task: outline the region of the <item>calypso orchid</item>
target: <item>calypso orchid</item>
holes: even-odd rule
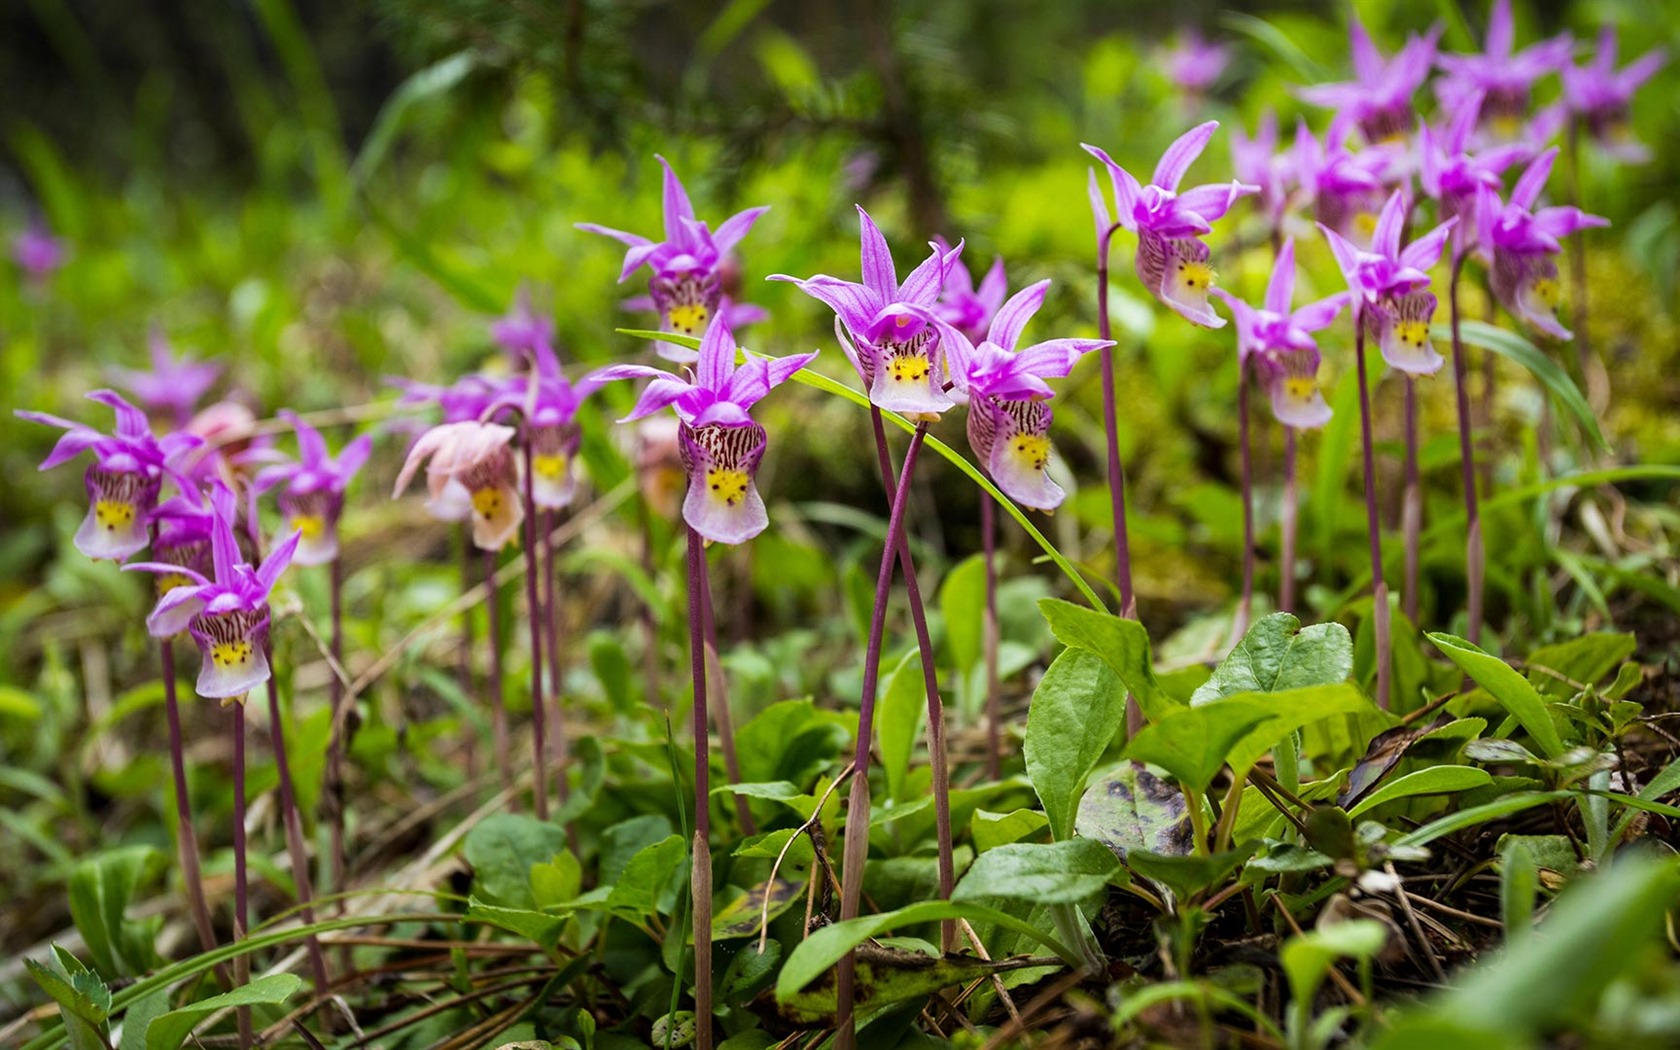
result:
[[[170,638],[186,629],[200,648],[203,661],[195,689],[202,698],[223,700],[223,706],[242,701],[249,691],[267,681],[271,673],[265,649],[270,622],[268,596],[292,558],[301,536],[291,533],[256,568],[242,559],[235,534],[236,500],[231,490],[220,484],[213,487],[210,499],[214,518],[211,537],[212,571],[206,574],[169,561],[131,564],[124,569],[157,573],[170,580],[183,576],[187,582],[165,591],[146,623],[153,637]]]
[[[1298,308],[1291,308],[1296,274],[1293,238],[1281,245],[1262,306],[1258,309],[1221,289],[1216,291],[1231,309],[1236,326],[1239,364],[1252,365],[1268,394],[1274,416],[1285,425],[1300,429],[1317,428],[1328,422],[1332,413],[1316,381],[1321,355],[1312,334],[1327,327],[1350,299],[1350,293],[1342,292]]]
[[[627,246],[620,282],[647,264],[652,271],[648,290],[660,317],[661,330],[698,337],[719,314],[724,294],[723,278],[726,259],[768,207],[751,207],[725,220],[715,232],[697,219],[687,192],[667,161],[657,156],[663,170],[664,240],[657,240],[591,223],[578,223],[576,228],[614,238]],[[662,342],[658,348],[662,355],[675,360],[693,361],[692,352]]]
[[[1497,141],[1517,140],[1528,113],[1532,88],[1543,76],[1557,71],[1569,61],[1574,42],[1567,32],[1514,52],[1515,29],[1510,0],[1495,0],[1489,19],[1483,53],[1438,55],[1436,64],[1446,75],[1435,84],[1438,98],[1447,111],[1457,110],[1459,103],[1475,89],[1485,94],[1481,115],[1481,129]]]
[[[222,370],[220,364],[196,360],[187,352],[176,357],[161,329],[154,326],[148,337],[148,351],[152,366],[150,370],[112,369],[113,382],[125,388],[151,413],[167,416],[173,426],[184,427],[191,419],[204,395],[216,381]]]
[[[1419,145],[1420,157],[1419,180],[1425,193],[1440,202],[1440,215],[1444,218],[1457,216],[1460,221],[1454,232],[1455,256],[1470,248],[1478,228],[1474,214],[1480,188],[1484,186],[1496,190],[1501,189],[1504,170],[1525,159],[1531,153],[1527,145],[1513,144],[1491,147],[1473,155],[1468,152],[1484,98],[1483,91],[1473,90],[1462,99],[1445,129],[1438,134],[1426,124],[1422,131]]]
[[[1413,97],[1430,73],[1442,27],[1433,27],[1424,35],[1410,34],[1401,49],[1386,60],[1378,50],[1357,14],[1351,16],[1348,33],[1355,80],[1304,87],[1297,92],[1304,101],[1328,108],[1356,123],[1368,143],[1373,145],[1405,138],[1418,123]]]
[[[1376,217],[1385,199],[1385,187],[1398,177],[1403,152],[1384,145],[1369,146],[1355,154],[1345,144],[1352,125],[1347,116],[1337,115],[1321,143],[1303,121],[1298,122],[1292,157],[1294,172],[1304,197],[1312,202],[1315,220],[1361,248],[1369,247],[1376,224]]]
[[[1227,185],[1206,185],[1179,192],[1178,187],[1190,164],[1200,155],[1218,126],[1218,121],[1208,121],[1181,135],[1164,153],[1148,186],[1143,186],[1103,150],[1087,144],[1082,147],[1108,167],[1115,199],[1115,218],[1119,225],[1139,235],[1134,267],[1140,280],[1157,298],[1191,322],[1211,328],[1223,327],[1227,322],[1213,311],[1207,299],[1216,279],[1208,247],[1200,240],[1240,197],[1258,193],[1260,187],[1233,181]]]
[[[930,241],[931,254],[900,283],[886,239],[867,212],[859,205],[862,284],[819,274],[804,280],[777,273],[768,279],[790,282],[836,311],[836,334],[845,353],[864,381],[870,400],[879,410],[898,412],[918,420],[933,420],[955,404],[946,387],[948,377],[934,308],[951,268],[957,263],[964,244],[945,250]]]
[[[491,339],[508,352],[516,366],[526,363],[537,348],[551,346],[555,337],[555,327],[550,319],[538,313],[534,307],[529,287],[521,284],[510,312],[490,324]]]
[[[1268,109],[1263,113],[1252,139],[1239,127],[1233,129],[1230,144],[1233,170],[1239,182],[1259,187],[1258,199],[1273,230],[1281,228],[1291,184],[1296,178],[1294,159],[1291,154],[1278,152],[1279,129],[1275,111]]]
[[[558,509],[569,505],[577,488],[572,466],[581,442],[581,431],[574,419],[582,403],[600,384],[590,377],[572,385],[562,373],[556,352],[547,341],[537,341],[528,348],[527,355],[532,367],[526,376],[508,380],[500,397],[490,405],[490,412],[506,407],[519,410],[525,421],[527,439],[532,443],[532,500],[538,508]]]
[[[739,545],[762,532],[768,523],[767,511],[756,487],[756,473],[765,451],[767,431],[749,416],[752,406],[814,358],[815,352],[773,359],[754,357],[737,366],[737,344],[727,325],[713,324],[703,337],[694,372],[688,380],[659,369],[637,365],[610,366],[591,374],[586,381],[596,383],[635,378],[652,378],[630,414],[622,422],[639,420],[670,406],[680,421],[679,441],[683,466],[688,476],[688,491],[683,504],[684,519],[701,537],[714,542]]]
[[[1609,155],[1626,162],[1641,163],[1650,157],[1649,149],[1632,137],[1628,121],[1630,101],[1636,90],[1666,63],[1666,53],[1660,48],[1650,50],[1624,68],[1616,70],[1617,42],[1615,28],[1606,25],[1602,30],[1592,62],[1580,67],[1566,64],[1560,69],[1563,91],[1563,103],[1569,111],[1581,119],[1592,136]]]
[[[459,511],[463,501],[471,518],[473,543],[482,550],[499,551],[513,538],[523,520],[524,513],[519,488],[519,465],[510,447],[516,432],[512,427],[491,423],[465,421],[440,424],[425,432],[413,444],[396,481],[392,498],[402,495],[422,462],[427,462],[428,514],[445,521],[463,520]]]
[[[1561,293],[1555,256],[1561,251],[1560,239],[1583,229],[1608,226],[1608,220],[1573,207],[1535,207],[1559,151],[1553,146],[1534,160],[1513,185],[1509,202],[1504,203],[1490,186],[1480,185],[1476,213],[1479,249],[1490,258],[1490,282],[1496,298],[1514,315],[1538,330],[1557,339],[1571,339],[1571,333],[1556,320]]]
[[[192,484],[181,477],[185,455],[203,443],[197,436],[176,432],[159,439],[154,436],[144,413],[111,390],[97,390],[86,396],[115,410],[117,422],[115,433],[107,435],[84,425],[49,414],[22,410],[15,413],[21,418],[67,430],[39,468],[45,471],[68,461],[88,449],[96,458],[84,476],[90,507],[73,540],[78,550],[90,558],[122,561],[148,546],[150,518],[156,509],[164,476],[169,473],[184,488]]]
[[[12,256],[17,265],[35,282],[45,281],[50,275],[64,264],[67,254],[63,242],[54,236],[44,222],[37,218],[14,236],[12,244]]]
[[[1216,84],[1230,63],[1230,50],[1227,46],[1207,41],[1193,28],[1181,34],[1172,47],[1166,49],[1161,56],[1168,78],[1178,88],[1191,97],[1203,95]]]
[[[1397,190],[1389,197],[1377,219],[1370,250],[1361,250],[1321,223],[1319,228],[1328,241],[1351,292],[1356,323],[1364,324],[1368,333],[1377,340],[1384,360],[1396,370],[1413,375],[1434,374],[1445,361],[1434,347],[1428,330],[1438,302],[1435,295],[1427,290],[1431,281],[1427,272],[1439,260],[1449,233],[1458,220],[1450,219],[1402,248],[1399,243],[1410,205],[1405,193]]]
[[[1041,307],[1051,281],[1043,280],[1020,291],[999,308],[983,340],[975,345],[961,329],[941,321],[953,383],[969,400],[967,431],[971,448],[1001,490],[1015,502],[1043,511],[1053,511],[1065,497],[1063,489],[1048,477],[1052,391],[1044,379],[1066,377],[1083,354],[1115,344],[1108,340],[1068,338],[1054,339],[1017,349],[1022,329]]]
[[[199,485],[189,485],[177,495],[159,504],[152,516],[154,534],[150,551],[153,562],[182,567],[199,576],[213,575],[212,544],[215,516]],[[160,596],[177,587],[191,585],[193,578],[184,572],[157,574],[157,588]]]
[[[348,485],[367,460],[372,450],[372,438],[364,433],[347,444],[336,458],[331,456],[320,433],[294,413],[284,409],[278,414],[292,424],[297,437],[299,453],[295,461],[273,450],[255,450],[246,459],[269,463],[253,477],[253,489],[259,494],[279,486],[278,500],[287,532],[296,531],[300,537],[294,560],[301,566],[329,565],[339,554],[338,525]]]

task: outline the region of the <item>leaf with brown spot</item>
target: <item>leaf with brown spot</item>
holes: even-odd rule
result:
[[[768,918],[773,920],[804,895],[805,887],[803,883],[777,877],[752,888],[717,912],[713,918],[712,939],[717,940],[758,935],[761,924],[766,920],[765,907],[767,898],[769,902]]]

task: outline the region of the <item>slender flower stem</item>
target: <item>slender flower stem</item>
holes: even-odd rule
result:
[[[513,780],[509,731],[504,699],[502,637],[499,587],[495,584],[498,558],[495,551],[485,550],[482,557],[485,579],[488,587],[487,612],[488,621],[489,663],[488,687],[491,701],[494,744],[494,752],[504,791],[511,791]],[[510,799],[510,808],[517,810],[517,799]]]
[[[863,876],[867,852],[870,800],[868,777],[881,650],[889,590],[903,528],[914,465],[926,435],[927,423],[919,423],[909,443],[894,494],[878,578],[865,659],[852,783],[848,804],[843,847],[841,921],[857,917],[861,903]],[[855,954],[848,952],[840,961],[837,973],[837,1045],[840,1050],[853,1050],[857,1042],[853,1005],[855,977]],[[932,757],[936,763],[941,759],[937,750]]]
[[[1414,626],[1418,623],[1419,589],[1419,553],[1422,512],[1422,497],[1419,477],[1416,384],[1409,374],[1405,379],[1404,414],[1404,487],[1402,507],[1402,527],[1404,543],[1404,576],[1401,609]]]
[[[658,625],[652,605],[642,601],[640,609],[645,644],[643,659],[645,702],[651,705],[658,704],[660,692]],[[642,571],[648,580],[654,579],[654,538],[653,511],[644,493],[643,499],[639,501],[638,514],[641,536],[640,558]]]
[[[552,742],[557,771],[556,778],[557,797],[563,806],[569,798],[567,767],[569,763],[569,742],[562,711],[562,689],[563,665],[560,642],[560,614],[557,595],[559,568],[553,534],[558,524],[559,512],[553,509],[544,509],[542,530],[542,569],[544,576],[543,614],[546,630],[545,642],[548,664],[550,698],[555,712],[552,735]],[[573,831],[568,825],[568,837],[576,839]]]
[[[987,727],[987,776],[994,781],[1001,777],[1002,745],[1002,716],[998,666],[1000,637],[997,608],[996,549],[995,507],[991,495],[981,492],[980,499],[982,545],[985,568],[985,601],[982,639],[985,674],[985,704]]]
[[[1255,547],[1249,393],[1250,370],[1247,361],[1239,358],[1239,380],[1237,398],[1240,457],[1240,490],[1242,505],[1243,539],[1241,593],[1232,634],[1232,646],[1240,641],[1247,629],[1252,613]]]
[[[709,603],[707,564],[701,537],[692,527],[687,527],[687,554],[693,706],[695,831],[693,836],[691,886],[695,957],[695,982],[696,1046],[698,1050],[712,1049],[712,893],[710,848],[709,729],[704,629],[704,611]]]
[[[271,739],[275,756],[281,810],[288,852],[302,921],[307,925],[314,922],[313,900],[308,859],[289,765],[277,679],[272,670],[274,660],[272,644],[264,642],[271,669],[266,685]],[[329,980],[324,953],[317,938],[310,934],[306,942],[317,994],[323,997],[328,994]]]
[[[475,650],[473,609],[467,608],[462,613],[460,620],[461,633],[458,652],[457,679],[463,696],[470,697],[475,696],[472,654]],[[460,582],[463,595],[474,587],[474,560],[471,542],[464,524],[454,532],[460,555]],[[466,744],[465,776],[469,782],[477,778],[479,763],[479,740],[473,723],[469,720],[463,720],[463,731],[469,735]]]
[[[534,474],[532,441],[528,425],[522,445],[523,463],[525,572],[531,666],[530,679],[531,712],[533,735],[533,794],[534,814],[538,820],[547,821],[549,785],[547,771],[546,713],[544,688],[543,637],[544,631],[538,578],[541,572],[537,526],[539,510],[533,499]]]
[[[1297,429],[1286,424],[1282,427],[1284,436],[1283,501],[1281,512],[1281,559],[1279,609],[1284,612],[1294,612],[1297,569],[1296,558],[1298,531],[1299,502],[1297,472]]]
[[[944,709],[937,679],[937,669],[923,603],[905,524],[901,522],[895,546],[898,565],[905,578],[905,588],[922,669],[928,721],[928,742],[935,808],[940,899],[949,899],[954,887],[954,845],[950,813],[950,775],[945,743]],[[884,490],[891,505],[897,506],[899,489],[910,484],[913,459],[907,452],[904,472],[895,477],[880,410],[872,408],[872,420]],[[952,920],[941,924],[943,948],[948,951],[955,947],[955,925]]]
[[[343,766],[345,751],[346,714],[342,710],[345,694],[344,684],[336,672],[330,676],[331,725],[324,782],[323,807],[330,823],[331,874],[330,891],[340,894],[347,889],[348,862],[345,829]],[[339,668],[343,667],[342,592],[343,588],[343,567],[341,558],[335,557],[329,567],[331,631],[328,649]],[[334,909],[338,915],[345,914],[346,898],[339,896]]]
[[[1364,314],[1356,308],[1354,313],[1356,362],[1360,400],[1364,479],[1373,589],[1373,628],[1375,640],[1376,675],[1376,701],[1385,711],[1390,705],[1389,693],[1391,642],[1388,591],[1383,572],[1374,460],[1374,438],[1365,346]]]
[[[1495,429],[1497,354],[1485,348],[1481,352],[1482,382],[1480,396],[1480,421],[1484,432],[1482,452],[1479,468],[1482,496],[1491,498],[1493,487],[1494,456],[1497,439]],[[1485,307],[1484,320],[1491,325],[1496,320],[1497,310],[1496,301],[1488,284],[1485,280],[1483,286]]]
[[[1608,406],[1610,393],[1607,374],[1603,362],[1594,355],[1588,336],[1588,287],[1585,238],[1585,230],[1570,239],[1570,263],[1573,306],[1571,319],[1579,368],[1593,408],[1602,413]],[[1567,200],[1569,205],[1578,207],[1581,199],[1579,146],[1580,117],[1571,114],[1567,127]]]
[[[1125,498],[1125,474],[1119,451],[1113,346],[1105,345],[1099,353],[1102,378],[1107,465],[1116,560],[1116,577],[1120,600],[1120,616],[1135,618],[1135,600],[1133,595]],[[1096,267],[1098,303],[1097,310],[1099,338],[1110,341],[1112,329],[1109,306],[1109,262],[1112,237],[1119,225],[1111,225],[1098,237]],[[1135,698],[1128,694],[1126,709],[1126,723],[1128,739],[1141,730],[1144,722],[1142,711]]]
[[[725,769],[731,785],[740,784],[742,780],[725,680],[721,663],[709,578],[709,562],[707,568],[707,586],[702,589],[702,625],[708,681],[708,701],[715,717],[724,757]],[[746,834],[756,834],[757,829],[746,796],[733,794],[734,804],[737,816]]]
[[[245,698],[240,698],[232,703],[233,770],[233,840],[235,871],[235,907],[233,919],[233,941],[238,942],[246,939],[248,927],[248,879],[246,825],[246,765]],[[253,1038],[250,1007],[239,1007],[236,1012],[240,1050],[250,1050]],[[250,957],[247,952],[234,957],[234,985],[239,988],[250,982]]]
[[[200,857],[192,814],[188,781],[184,761],[184,749],[172,641],[165,637],[159,643],[171,758],[171,764],[177,819],[178,848],[189,911],[203,950],[209,952],[218,947],[203,888]],[[226,967],[218,967],[219,979],[227,985]]]
[[[1475,452],[1472,436],[1466,359],[1460,331],[1459,284],[1464,261],[1462,254],[1453,260],[1449,281],[1449,309],[1455,381],[1462,480],[1467,521],[1466,542],[1466,571],[1468,594],[1468,615],[1467,638],[1474,644],[1479,644],[1483,614],[1484,554],[1476,477]]]

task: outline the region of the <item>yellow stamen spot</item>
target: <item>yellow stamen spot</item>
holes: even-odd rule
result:
[[[1426,345],[1429,339],[1429,331],[1427,322],[1423,320],[1409,320],[1398,322],[1395,326],[1396,337],[1402,344],[1420,349]]]
[[[500,490],[493,488],[482,488],[472,493],[471,500],[475,511],[481,516],[487,519],[496,518],[503,505],[503,496]]]
[[[1019,434],[1010,440],[1010,452],[1023,464],[1035,470],[1044,470],[1047,465],[1051,442],[1047,436]]]
[[[1368,239],[1374,235],[1378,217],[1376,214],[1367,211],[1363,211],[1356,214],[1353,220],[1353,228],[1363,237]]]
[[[925,380],[931,372],[931,364],[925,357],[915,356],[895,356],[888,361],[887,368],[890,378],[896,382],[916,382]]]
[[[532,464],[536,476],[550,482],[558,482],[564,474],[567,464],[567,458],[564,454],[556,453],[534,454]]]
[[[1292,400],[1306,400],[1311,398],[1317,387],[1316,381],[1310,378],[1299,377],[1284,379],[1284,387],[1286,395]]]
[[[94,503],[94,516],[98,525],[111,532],[130,526],[135,521],[136,507],[131,503],[119,500],[101,499]]]
[[[1213,287],[1215,282],[1215,272],[1208,264],[1200,262],[1180,262],[1177,267],[1178,282],[1190,289],[1200,289],[1205,291]]]
[[[213,664],[218,667],[242,666],[249,663],[254,653],[254,647],[248,639],[231,642],[219,642],[211,645],[210,654]]]
[[[1555,311],[1560,303],[1561,296],[1558,282],[1554,278],[1542,277],[1532,281],[1529,291],[1529,296],[1550,310]]]
[[[671,329],[689,335],[695,335],[705,328],[709,317],[709,309],[702,303],[685,303],[672,306],[667,312],[666,319]]]
[[[707,471],[706,476],[707,489],[712,499],[719,501],[730,507],[735,507],[744,500],[751,480],[744,471],[719,468],[712,468]]]
[[[1512,114],[1499,114],[1492,117],[1489,122],[1494,130],[1496,137],[1502,140],[1513,140],[1518,138],[1523,130],[1522,118],[1518,115]]]
[[[161,596],[166,594],[178,587],[190,585],[192,581],[184,575],[179,573],[169,573],[157,576],[157,593]]]
[[[299,532],[304,541],[314,541],[320,539],[325,531],[325,521],[321,515],[299,514],[292,517],[290,521],[291,527]]]

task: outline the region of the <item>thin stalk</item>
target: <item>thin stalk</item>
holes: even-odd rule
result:
[[[1468,614],[1467,637],[1473,644],[1479,644],[1483,615],[1484,555],[1477,486],[1474,442],[1472,438],[1467,370],[1465,352],[1460,333],[1459,285],[1464,258],[1459,255],[1454,258],[1449,280],[1449,312],[1455,380],[1462,481],[1467,522],[1466,541],[1466,571],[1468,595]]]
[[[1284,612],[1294,612],[1297,570],[1296,555],[1297,547],[1299,502],[1297,472],[1297,430],[1292,426],[1284,425],[1283,504],[1281,510],[1281,559],[1279,609]]]
[[[1493,475],[1496,437],[1495,428],[1497,354],[1485,348],[1481,352],[1481,364],[1482,382],[1480,396],[1480,413],[1483,432],[1483,454],[1479,467],[1482,495],[1491,498],[1493,490]],[[1490,324],[1495,323],[1497,312],[1496,301],[1488,284],[1484,279],[1483,289],[1485,305],[1484,320]]]
[[[235,868],[235,906],[233,918],[233,938],[236,943],[246,939],[248,928],[248,875],[246,829],[246,765],[245,700],[243,696],[232,703],[233,769],[233,841]],[[240,1050],[250,1050],[253,1039],[250,1007],[239,1007],[236,1012]],[[241,987],[250,982],[250,957],[242,952],[234,958],[234,986]]]
[[[1364,482],[1373,587],[1373,628],[1375,639],[1376,671],[1376,700],[1382,709],[1389,708],[1390,653],[1391,645],[1388,591],[1383,575],[1380,526],[1376,493],[1373,426],[1365,345],[1365,329],[1363,313],[1356,309],[1354,313],[1356,361],[1360,400]]]
[[[489,676],[488,687],[490,694],[495,756],[504,792],[511,792],[513,777],[509,731],[504,699],[502,637],[499,587],[496,583],[497,555],[495,551],[486,550],[481,553],[488,593],[487,608],[489,644]],[[517,798],[510,799],[510,808],[517,809]]]
[[[1402,599],[1402,611],[1415,626],[1418,622],[1419,586],[1419,547],[1422,513],[1422,499],[1419,474],[1416,385],[1414,378],[1407,374],[1405,379],[1404,414],[1404,486],[1402,506],[1402,528],[1404,544],[1404,575]]]
[[[985,705],[987,728],[987,776],[994,781],[1001,777],[1002,748],[1002,716],[998,666],[1000,637],[997,609],[995,506],[989,494],[982,492],[980,496],[983,558],[985,563],[985,601],[982,638],[985,681]]]
[[[315,921],[308,859],[290,771],[276,676],[273,672],[273,649],[270,643],[264,642],[271,670],[266,685],[271,739],[275,756],[281,811],[297,899],[303,923],[308,926]],[[329,978],[324,954],[317,938],[310,934],[306,943],[317,994],[324,997],[328,994]]]
[[[217,943],[203,888],[200,857],[192,814],[188,781],[184,761],[184,747],[178,699],[172,640],[165,637],[159,642],[171,758],[171,767],[176,807],[178,850],[190,914],[204,952],[215,950]],[[227,986],[226,969],[218,968],[219,980]]]
[[[463,696],[471,697],[475,694],[472,655],[475,648],[473,610],[469,607],[462,611],[460,623],[461,633],[458,652],[457,679]],[[463,595],[474,588],[474,561],[471,541],[464,524],[456,530],[455,537],[459,549],[461,588]],[[469,783],[477,779],[479,766],[479,740],[471,719],[462,722],[463,731],[469,735],[466,744],[465,778]]]
[[[1232,634],[1233,645],[1240,641],[1247,629],[1252,613],[1255,547],[1252,481],[1252,459],[1250,425],[1249,368],[1246,361],[1239,358],[1239,381],[1237,399],[1240,454],[1240,490],[1242,505],[1243,539],[1241,592]]]
[[[701,537],[691,526],[687,528],[687,553],[691,663],[694,698],[693,707],[695,818],[692,857],[691,891],[695,955],[695,982],[696,1046],[699,1050],[712,1049],[712,926],[709,775],[709,726],[703,612],[709,602],[707,564]]]
[[[704,650],[709,678],[708,702],[714,714],[723,752],[726,772],[731,786],[742,783],[738,753],[736,749],[732,719],[721,661],[709,582],[709,563],[707,569],[707,585],[702,591],[702,619]],[[733,794],[736,813],[746,835],[756,834],[756,823],[752,817],[747,798],[739,794]]]
[[[546,630],[545,642],[548,664],[550,697],[555,711],[552,740],[557,771],[556,780],[557,796],[561,804],[565,804],[569,797],[567,770],[569,762],[569,739],[565,729],[562,708],[562,688],[563,666],[560,642],[560,616],[557,593],[559,569],[554,538],[559,512],[547,507],[543,515],[542,538],[542,558],[544,577],[543,613]]]
[[[926,435],[927,423],[918,424],[905,453],[903,467],[895,490],[879,573],[864,666],[858,729],[843,848],[841,921],[857,917],[861,903],[863,874],[867,852],[870,799],[868,780],[874,715],[888,593],[904,524],[914,465]],[[840,1050],[853,1050],[856,1045],[856,1026],[852,1009],[855,978],[855,953],[849,952],[840,960],[837,973],[837,1045]]]
[[[905,589],[922,668],[928,723],[927,735],[935,805],[938,876],[940,899],[949,899],[954,887],[954,842],[951,825],[949,761],[945,744],[944,709],[937,679],[937,669],[923,603],[905,524],[901,521],[895,544],[899,568],[905,578]],[[900,488],[909,486],[913,458],[907,450],[903,472],[895,479],[880,410],[872,408],[872,419],[884,489],[892,505],[897,506]],[[941,923],[942,947],[947,951],[954,950],[957,938],[954,920]]]
[[[329,696],[332,715],[324,783],[324,807],[330,822],[331,878],[329,891],[338,895],[347,889],[348,862],[345,829],[343,767],[345,747],[344,733],[347,721],[341,709],[347,692],[338,674],[330,675]],[[335,664],[343,668],[342,597],[343,569],[341,558],[335,557],[329,567],[329,578],[331,629],[329,648]],[[345,914],[346,898],[340,895],[335,905],[336,914]]]
[[[1125,500],[1125,475],[1119,452],[1113,346],[1104,346],[1099,353],[1102,376],[1107,467],[1116,558],[1116,575],[1122,617],[1135,618],[1135,603],[1132,584]],[[1109,260],[1112,235],[1119,228],[1117,224],[1111,226],[1098,237],[1096,266],[1098,302],[1097,307],[1099,338],[1110,341],[1112,331],[1108,298]],[[1142,712],[1134,697],[1127,695],[1126,718],[1128,740],[1144,726]]]
[[[1588,285],[1585,249],[1585,230],[1570,239],[1570,262],[1572,293],[1572,325],[1579,368],[1593,408],[1602,413],[1608,406],[1610,393],[1607,373],[1603,362],[1594,355],[1587,333],[1588,320],[1587,305]],[[1581,198],[1579,143],[1579,116],[1571,115],[1567,127],[1567,203],[1578,208]]]
[[[525,573],[531,668],[530,679],[531,714],[533,735],[533,796],[534,814],[538,820],[547,821],[549,786],[547,772],[546,711],[544,685],[542,604],[539,595],[539,578],[541,565],[538,555],[537,523],[539,512],[533,497],[534,474],[532,441],[528,425],[522,445],[523,470]]]

